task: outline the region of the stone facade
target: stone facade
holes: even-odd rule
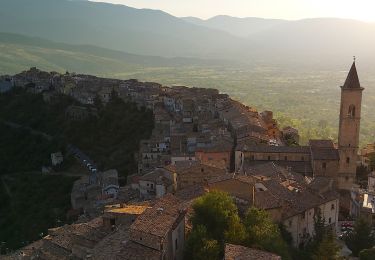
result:
[[[360,85],[356,68],[355,63],[353,63],[346,80],[344,84],[341,88],[341,103],[340,112],[339,131],[338,146],[340,157],[338,186],[342,189],[351,189],[355,181],[359,144],[359,137],[361,114],[362,93],[364,89]]]

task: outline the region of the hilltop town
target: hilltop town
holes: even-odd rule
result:
[[[152,82],[140,82],[135,79],[119,80],[72,73],[45,72],[34,68],[15,75],[0,77],[0,93],[5,94],[19,88],[36,95],[42,95],[46,103],[53,102],[56,97],[62,95],[70,96],[78,103],[65,107],[66,117],[80,122],[98,116],[98,99],[104,107],[115,97],[127,102],[135,103],[138,108],[152,111],[154,122],[151,137],[140,142],[136,157],[137,171],[126,175],[126,184],[121,185],[119,180],[123,174],[119,169],[104,169],[80,147],[73,143],[64,150],[51,154],[51,166],[59,165],[69,156],[73,156],[83,170],[82,176],[74,182],[71,193],[71,207],[77,219],[73,224],[52,228],[40,239],[6,256],[5,259],[183,259],[186,240],[193,227],[194,203],[198,198],[214,191],[222,191],[229,195],[235,203],[241,217],[252,207],[266,211],[274,223],[282,224],[290,234],[293,248],[303,248],[315,235],[314,223],[316,215],[321,215],[325,226],[330,227],[336,234],[340,234],[342,221],[364,217],[371,223],[375,213],[375,171],[368,176],[368,185],[358,182],[357,169],[360,165],[367,172],[374,170],[375,145],[369,145],[361,150],[359,145],[362,91],[354,62],[341,90],[341,100],[338,144],[331,140],[310,140],[308,144],[300,145],[298,129],[287,127],[281,129],[271,110],[259,112],[256,108],[247,106],[214,89],[179,86],[168,87]],[[262,249],[226,243],[224,249],[224,259],[282,259],[278,255]],[[52,170],[44,167],[45,174],[49,174]]]

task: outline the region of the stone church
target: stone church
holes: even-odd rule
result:
[[[362,92],[365,89],[361,87],[358,76],[355,61],[354,61],[343,86],[341,86],[341,97],[338,144],[334,144],[331,140],[310,140],[308,146],[279,146],[238,144],[235,153],[235,164],[236,172],[246,173],[246,169],[250,168],[256,165],[272,162],[279,165],[308,177],[314,177],[321,176],[333,178],[338,189],[348,190],[355,186],[355,182],[359,143],[360,119],[361,112]]]

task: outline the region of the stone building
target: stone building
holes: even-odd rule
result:
[[[340,158],[339,171],[339,176],[338,180],[340,188],[346,189],[350,189],[355,182],[359,144],[359,137],[361,114],[362,93],[364,89],[360,84],[356,68],[355,61],[353,63],[346,80],[344,84],[341,88],[341,103],[340,112],[339,129],[338,146]]]
[[[233,147],[233,140],[229,140],[223,139],[219,142],[216,142],[211,145],[205,147],[197,148],[195,152],[195,158],[201,162],[205,164],[227,169],[229,172],[231,169],[231,162]]]
[[[55,152],[57,153],[53,153],[52,152],[51,157],[52,166],[56,166],[61,164],[63,161],[63,156],[61,152]]]
[[[314,176],[323,176],[327,177],[336,178],[339,164],[339,152],[334,146],[333,142],[330,140],[310,140],[309,143],[311,154],[311,162]]]
[[[183,252],[185,240],[185,216],[186,212],[180,208],[181,201],[172,195],[168,194],[157,201],[153,207],[145,210],[134,222],[130,228],[130,240],[125,245],[122,251],[118,256],[118,259],[155,259],[178,260],[183,259]]]
[[[176,191],[176,175],[166,169],[160,168],[155,169],[155,170],[140,177],[138,181],[138,185],[141,198],[145,199],[158,198],[162,197],[168,193],[172,193]]]
[[[362,93],[363,89],[360,85],[356,68],[355,63],[353,63],[346,80],[344,86],[341,87],[341,101],[339,130],[338,147],[335,146],[331,140],[310,140],[308,146],[284,146],[250,145],[243,143],[239,143],[236,148],[235,155],[235,168],[236,172],[241,171],[245,161],[254,165],[272,161],[280,165],[307,176],[313,177],[322,176],[333,178],[337,187],[344,190],[350,190],[355,184],[355,180],[358,158],[360,121]]]
[[[236,148],[235,155],[235,172],[242,172],[245,165],[250,165],[254,166],[271,162],[275,163],[286,168],[289,168],[295,172],[299,173],[303,175],[312,177],[313,175],[312,167],[311,162],[311,151],[309,146],[278,146],[260,145],[256,145],[238,144]]]
[[[234,199],[241,213],[245,213],[247,209],[252,206],[265,210],[275,222],[284,224],[285,228],[291,233],[293,240],[293,245],[297,247],[306,243],[311,239],[314,233],[314,218],[319,212],[325,220],[325,224],[332,227],[334,231],[338,225],[339,195],[335,191],[332,178],[318,177],[313,180],[306,178],[299,174],[288,170],[273,163],[269,163],[254,167],[250,167],[244,170],[243,174],[235,174],[228,176],[211,180],[208,184],[209,190],[219,190],[229,193]]]
[[[103,225],[104,229],[108,231],[112,231],[116,229],[116,227],[123,226],[129,226],[135,221],[137,217],[143,213],[146,209],[151,208],[148,204],[142,205],[120,205],[119,203],[118,207],[114,206],[111,207],[107,206],[106,207],[105,211],[102,217],[103,219]]]

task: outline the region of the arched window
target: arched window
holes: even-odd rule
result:
[[[350,105],[349,108],[348,112],[348,116],[354,118],[355,116],[355,111],[356,113],[355,108],[355,106],[354,105]]]

